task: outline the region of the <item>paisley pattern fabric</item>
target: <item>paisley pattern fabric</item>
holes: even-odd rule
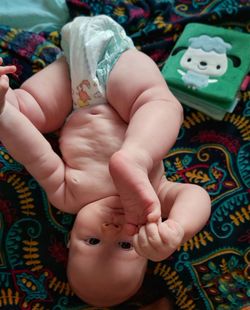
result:
[[[175,301],[176,309],[199,310],[225,310],[246,309],[250,304],[249,280],[250,276],[250,198],[250,87],[240,93],[240,101],[233,113],[227,114],[222,121],[215,121],[201,113],[185,107],[185,118],[176,143],[164,160],[167,178],[172,181],[196,183],[204,187],[210,194],[212,201],[212,212],[210,220],[201,232],[182,246],[167,260],[157,263],[149,263],[146,279],[142,288],[133,299],[114,309],[137,309],[163,296],[170,296]],[[68,235],[75,217],[59,211],[49,204],[43,191],[37,183],[20,164],[14,161],[0,142],[0,308],[5,309],[39,310],[44,309],[62,310],[97,309],[84,304],[74,295],[67,282],[66,273]],[[148,0],[144,1],[138,0],[66,0],[72,16],[106,14],[112,17],[122,25],[137,47],[152,57],[161,68],[168,56],[176,40],[186,24],[192,21],[233,28],[239,31],[250,32],[250,0]],[[14,63],[18,69],[15,75],[11,76],[11,86],[15,88],[30,76],[54,60],[60,52],[60,36],[57,32],[36,34],[0,25],[0,54],[5,64]],[[53,147],[57,147],[56,136],[52,134],[47,136]]]

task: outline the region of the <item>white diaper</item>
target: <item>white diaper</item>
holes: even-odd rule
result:
[[[128,49],[134,48],[132,40],[126,34],[123,28],[110,17],[103,15],[92,17],[87,17],[83,16],[77,17],[71,22],[65,25],[62,29],[62,40],[61,44],[70,68],[73,103],[75,109],[89,105],[106,103],[106,99],[105,92],[107,80],[110,72],[121,54]]]

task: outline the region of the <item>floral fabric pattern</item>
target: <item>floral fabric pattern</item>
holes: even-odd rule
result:
[[[250,304],[249,282],[250,274],[250,198],[250,86],[240,92],[240,100],[233,113],[226,115],[222,121],[216,121],[201,113],[185,107],[185,118],[176,143],[164,160],[167,179],[177,182],[187,182],[199,184],[208,191],[212,200],[212,212],[210,220],[200,232],[182,246],[167,260],[157,263],[149,263],[145,283],[136,296],[124,304],[113,309],[137,309],[163,296],[170,296],[175,301],[176,309],[195,310],[225,310],[246,309]],[[68,236],[74,220],[74,216],[58,211],[49,203],[43,190],[19,163],[15,162],[0,142],[0,308],[5,309],[39,310],[44,309],[63,310],[96,309],[85,304],[74,295],[66,279],[67,248]],[[190,22],[198,22],[227,27],[244,32],[249,32],[250,4],[249,0],[123,0],[66,0],[71,16],[107,14],[120,23],[139,49],[148,54],[161,68],[186,24]],[[11,63],[17,65],[17,73],[10,77],[11,86],[15,88],[36,72],[55,60],[61,51],[59,33],[33,33],[0,25],[0,55],[6,64]],[[57,146],[56,135],[50,134],[48,138],[56,150]]]

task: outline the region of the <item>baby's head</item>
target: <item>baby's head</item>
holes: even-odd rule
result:
[[[75,294],[89,304],[97,306],[112,306],[124,302],[135,294],[141,286],[145,272],[147,263],[147,259],[140,256],[136,253],[132,245],[132,237],[127,235],[124,231],[123,227],[124,223],[124,214],[118,197],[110,197],[90,204],[81,209],[77,215],[71,234],[69,250],[68,271],[68,279]]]

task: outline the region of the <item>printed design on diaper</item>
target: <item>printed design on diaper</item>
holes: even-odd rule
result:
[[[180,62],[181,67],[186,70],[177,69],[178,73],[181,75],[181,79],[188,88],[197,89],[203,88],[207,87],[210,83],[215,83],[219,80],[216,78],[225,74],[228,68],[228,58],[227,51],[231,49],[232,45],[226,42],[220,37],[213,37],[206,35],[201,35],[197,37],[192,37],[188,39],[189,45],[181,59]],[[178,51],[184,49],[184,47],[178,47]],[[175,50],[173,53],[174,54],[178,53]]]
[[[89,105],[94,103],[96,102],[90,102],[92,101],[102,97],[101,93],[98,89],[97,83],[91,80],[84,79],[77,85],[75,91],[73,91],[73,97],[75,97],[74,104],[74,108],[81,108]]]
[[[88,102],[91,98],[88,93],[88,92],[90,88],[90,82],[87,80],[83,80],[76,88],[77,101],[76,100],[77,107],[83,107],[88,105]]]

